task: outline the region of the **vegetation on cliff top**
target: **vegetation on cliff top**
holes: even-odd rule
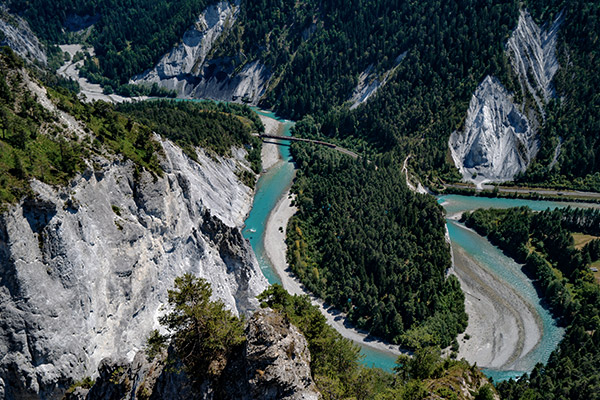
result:
[[[152,140],[151,132],[148,128],[138,124],[127,126],[127,119],[121,114],[114,111],[111,105],[101,102],[90,104],[82,104],[71,91],[60,88],[47,90],[48,96],[58,109],[67,113],[79,121],[85,133],[82,137],[62,123],[58,112],[46,108],[40,104],[36,94],[27,87],[30,77],[24,69],[22,61],[8,48],[3,48],[0,55],[0,97],[4,100],[0,104],[0,144],[2,148],[0,162],[0,202],[13,202],[30,194],[29,179],[34,178],[50,184],[64,184],[85,166],[84,159],[107,150],[131,159],[142,167],[159,174],[156,150],[157,144]]]
[[[174,289],[168,291],[168,304],[171,309],[168,313],[159,318],[159,322],[169,331],[163,335],[156,330],[152,332],[148,339],[147,355],[151,358],[166,349],[167,344],[173,347],[176,357],[183,362],[184,369],[188,376],[202,382],[206,374],[216,376],[220,374],[226,363],[228,355],[239,345],[245,341],[243,322],[227,309],[222,301],[211,301],[212,290],[209,283],[190,274],[186,274],[175,279]]]
[[[393,373],[363,366],[360,362],[359,346],[344,338],[328,324],[318,308],[312,305],[308,296],[292,296],[279,285],[273,285],[258,296],[262,307],[268,307],[282,314],[289,322],[297,327],[307,340],[310,353],[312,376],[324,400],[351,398],[369,400],[404,400],[425,398],[431,396],[458,400],[467,398],[492,399],[495,391],[480,371],[463,361],[445,360],[441,358],[439,348],[427,347],[418,349],[413,357],[401,356]],[[210,301],[211,291],[209,284],[204,280],[188,274],[175,279],[175,288],[169,291],[169,312],[159,319],[168,332],[165,336],[154,330],[148,338],[146,353],[151,359],[171,346],[168,362],[173,366],[181,364],[186,375],[196,384],[203,384],[208,378],[216,382],[228,379],[223,374],[232,357],[240,357],[241,345],[244,341],[243,322],[225,309],[221,301]]]
[[[230,156],[232,147],[246,147],[248,151],[248,159],[254,172],[258,174],[261,170],[261,140],[251,134],[265,131],[264,127],[257,114],[248,107],[244,105],[206,101],[199,102],[177,101],[143,101],[145,102],[125,103],[119,105],[117,109],[162,136],[174,141],[184,149],[192,158],[196,157],[194,148],[198,146],[215,152],[221,156]]]
[[[495,391],[487,381],[481,372],[464,361],[457,361],[441,358],[439,348],[433,347],[418,348],[413,357],[403,356],[399,357],[394,373],[385,372],[377,368],[367,368],[361,364],[360,348],[350,340],[344,338],[328,324],[318,308],[312,305],[308,296],[289,295],[280,285],[274,285],[258,296],[262,307],[269,307],[284,314],[306,337],[311,354],[311,373],[318,388],[325,400],[352,398],[370,400],[402,400],[428,398],[432,396],[458,400],[466,398],[464,392],[470,392],[478,399],[491,399]]]
[[[21,59],[5,46],[0,53],[0,203],[14,202],[30,194],[29,180],[33,178],[52,185],[63,185],[86,166],[85,160],[97,155],[115,154],[134,162],[138,168],[143,168],[154,174],[162,174],[159,159],[161,146],[153,138],[153,131],[173,140],[195,157],[192,146],[201,146],[220,155],[229,156],[232,146],[246,146],[249,160],[255,173],[260,171],[261,141],[250,133],[265,130],[256,114],[246,106],[210,103],[152,102],[124,105],[117,107],[102,101],[82,103],[75,93],[61,86],[41,88],[56,108],[45,108],[35,92],[27,86],[36,80],[26,70]],[[244,170],[239,176],[247,185],[253,185],[255,178],[254,174]],[[60,111],[80,127],[79,131],[67,126],[60,116]]]

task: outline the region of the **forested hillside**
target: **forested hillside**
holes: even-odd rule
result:
[[[600,84],[596,72],[600,7],[597,2],[581,0],[526,1],[525,5],[513,0],[476,2],[467,0],[445,2],[437,0],[415,2],[372,0],[364,1],[263,0],[241,2],[237,20],[212,49],[210,57],[228,60],[238,70],[246,63],[258,59],[273,71],[274,78],[261,105],[274,108],[282,115],[298,119],[310,113],[315,118],[323,135],[342,139],[348,136],[368,138],[375,147],[419,154],[419,162],[414,165],[423,177],[454,179],[454,169],[447,157],[447,138],[451,132],[461,127],[471,94],[486,75],[496,76],[509,91],[522,96],[504,51],[507,39],[516,25],[519,7],[526,7],[541,25],[548,23],[563,10],[563,21],[559,30],[558,56],[561,67],[554,80],[557,96],[547,107],[546,116],[540,128],[542,147],[537,160],[519,181],[530,183],[598,188],[600,165],[596,160],[598,152],[598,91]],[[95,47],[96,57],[87,61],[84,72],[93,79],[115,88],[151,66],[176,43],[210,1],[206,0],[119,3],[112,0],[74,2],[70,0],[21,2],[10,0],[8,4],[11,10],[24,15],[41,38],[52,44],[75,38],[70,31],[86,26],[78,16],[90,16],[85,21],[94,24],[91,35],[83,40]],[[380,77],[396,65],[397,57],[406,52],[406,56],[394,70],[387,82],[365,106],[352,111],[341,105],[349,99],[361,73],[369,67]],[[549,170],[558,142],[562,143],[557,161]]]
[[[296,202],[300,212],[290,222],[288,232],[288,260],[293,270],[311,291],[345,311],[358,327],[367,329],[374,334],[411,348],[430,345],[449,346],[458,333],[466,327],[467,317],[464,311],[464,297],[454,276],[446,277],[446,270],[451,267],[449,246],[444,239],[444,222],[440,207],[432,197],[412,193],[406,186],[398,161],[387,155],[371,163],[361,160],[356,160],[328,149],[294,145],[291,150],[300,170],[293,188],[298,195]]]
[[[545,366],[539,365],[527,376],[519,380],[500,383],[498,387],[503,398],[510,399],[532,398],[547,399],[597,399],[600,379],[600,286],[590,270],[591,265],[597,266],[600,259],[600,211],[596,209],[560,209],[535,213],[525,207],[506,210],[478,210],[464,216],[465,223],[487,237],[516,260],[525,263],[524,270],[534,279],[538,290],[555,315],[568,326],[566,335]],[[573,235],[588,235],[590,240],[583,246],[574,247]]]
[[[178,143],[191,157],[195,158],[195,147],[201,147],[205,149],[214,151],[221,156],[229,156],[233,146],[241,147],[245,145],[248,150],[248,159],[251,163],[253,171],[257,174],[261,171],[261,140],[250,133],[264,132],[264,127],[257,114],[245,105],[209,102],[146,101],[148,102],[126,103],[120,104],[117,109],[150,128],[155,132]],[[248,177],[253,181],[255,176]]]
[[[199,14],[210,1],[206,0],[165,1],[161,0],[137,0],[126,2],[111,0],[90,1],[58,0],[50,2],[43,0],[22,1],[8,0],[6,3],[13,12],[23,15],[40,38],[50,44],[60,44],[74,39],[72,32],[84,28],[93,23],[94,27],[90,36],[85,40],[94,47],[96,58],[87,62],[85,72],[94,80],[116,87],[127,82],[133,75],[153,66],[154,62],[181,38],[186,29],[196,20]]]
[[[0,166],[0,202],[14,202],[30,193],[29,178],[35,178],[50,184],[64,184],[85,166],[83,159],[104,151],[120,154],[126,158],[131,159],[141,167],[160,174],[156,152],[157,143],[152,140],[151,132],[147,127],[137,124],[126,127],[127,119],[121,114],[114,112],[112,106],[106,103],[82,104],[75,97],[72,92],[62,89],[48,89],[48,96],[54,105],[45,107],[38,101],[40,94],[33,92],[31,88],[38,86],[27,82],[32,79],[24,69],[23,62],[7,47],[0,49],[0,130],[2,134],[0,138],[1,157]],[[88,131],[71,131],[65,128],[65,119],[56,109],[64,112],[82,121],[80,126]]]
[[[542,147],[538,159],[521,179],[523,182],[566,187],[580,187],[587,190],[600,191],[600,140],[598,136],[600,129],[600,77],[597,72],[600,53],[600,4],[595,1],[576,0],[572,1],[556,0],[550,1],[528,0],[528,4],[540,22],[547,22],[562,10],[564,18],[559,35],[558,52],[560,68],[554,80],[558,98],[549,104],[545,123],[541,129]],[[557,162],[551,169],[547,169],[555,155],[555,147],[561,142],[560,153]]]
[[[176,142],[194,156],[190,146],[201,146],[220,155],[229,156],[232,146],[245,147],[249,150],[248,158],[255,172],[260,171],[260,141],[249,134],[264,129],[257,115],[246,106],[209,103],[196,104],[192,103],[157,102],[122,105],[118,110],[112,105],[104,102],[82,103],[73,92],[59,86],[44,88],[26,71],[23,61],[8,48],[2,47],[0,54],[0,203],[17,201],[30,193],[29,178],[35,178],[50,184],[66,184],[77,172],[81,172],[86,166],[84,160],[96,155],[117,154],[156,174],[162,173],[159,163],[159,144],[153,140],[152,131]],[[248,185],[254,185],[255,174],[240,172],[241,176]],[[46,92],[50,105],[43,106],[39,100],[42,92]],[[39,88],[39,94],[31,88]]]

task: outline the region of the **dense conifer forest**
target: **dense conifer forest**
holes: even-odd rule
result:
[[[455,276],[446,277],[446,270],[451,267],[449,246],[444,239],[444,222],[441,208],[433,197],[413,193],[407,188],[400,168],[401,162],[388,154],[375,161],[356,160],[325,148],[293,145],[292,152],[299,169],[293,190],[298,194],[296,201],[299,211],[288,226],[288,260],[293,270],[312,291],[348,313],[349,317],[361,328],[365,328],[374,334],[412,348],[430,345],[449,346],[458,333],[466,327],[467,317],[464,311],[464,297]]]
[[[213,151],[222,156],[230,156],[232,146],[246,146],[248,153],[248,158],[255,173],[259,173],[261,169],[261,142],[259,138],[251,135],[251,133],[264,132],[264,127],[257,114],[245,105],[230,103],[217,103],[210,101],[197,102],[177,101],[145,101],[147,102],[125,103],[119,105],[117,109],[130,117],[147,126],[162,136],[171,139],[182,147],[192,158],[196,158],[194,147],[199,147]]]

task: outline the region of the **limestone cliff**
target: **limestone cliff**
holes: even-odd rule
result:
[[[47,62],[47,57],[42,45],[30,28],[28,23],[21,18],[8,12],[4,5],[0,4],[0,46],[8,46],[16,53],[23,58],[29,61],[36,61],[45,66]]]
[[[494,78],[488,76],[478,87],[470,103],[464,131],[452,133],[449,140],[451,153],[455,164],[459,169],[465,180],[479,181],[484,180],[506,180],[518,173],[524,171],[531,160],[537,152],[539,145],[536,137],[527,119],[513,102],[511,97],[500,83]]]
[[[224,0],[208,7],[199,17],[197,21],[183,36],[181,43],[165,54],[154,68],[132,79],[132,83],[143,84],[150,84],[157,83],[161,86],[176,91],[180,96],[187,97],[244,102],[252,104],[257,104],[266,89],[271,76],[270,70],[258,61],[248,62],[239,71],[235,70],[231,60],[223,58],[211,59],[210,54],[213,47],[221,35],[233,25],[239,12],[239,1],[232,4]]]
[[[554,94],[552,80],[559,67],[556,55],[556,37],[562,19],[560,15],[548,29],[543,29],[537,26],[528,11],[521,11],[517,27],[509,39],[507,45],[507,52],[524,96],[523,104],[517,104],[514,99],[496,79],[488,77],[480,84],[471,100],[467,116],[464,130],[453,132],[448,141],[453,160],[465,180],[480,183],[490,181],[505,181],[513,179],[516,174],[524,172],[537,153],[539,146],[536,134],[544,116],[544,107]],[[529,106],[528,98],[532,98],[535,105]]]
[[[358,83],[353,92],[349,100],[351,102],[350,109],[354,109],[365,102],[378,91],[378,89],[385,85],[390,75],[396,68],[404,58],[408,52],[403,52],[396,58],[394,67],[384,73],[382,78],[380,78],[374,68],[373,64],[369,65],[359,76]]]
[[[540,112],[543,113],[543,107],[554,95],[554,89],[552,85],[552,80],[559,67],[556,55],[556,44],[558,31],[562,20],[562,13],[557,17],[552,25],[547,30],[539,27],[527,11],[521,10],[518,25],[508,41],[507,46],[512,65],[518,77],[523,91],[527,90],[535,100]]]
[[[310,355],[307,342],[303,335],[281,315],[271,310],[265,309],[256,312],[246,326],[246,341],[242,347],[230,357],[226,368],[218,379],[198,383],[200,387],[192,388],[190,381],[180,369],[166,367],[165,354],[149,362],[142,352],[138,353],[132,362],[106,359],[100,364],[98,378],[91,389],[77,388],[67,398],[83,400],[120,399],[126,400],[141,399],[193,399],[280,400],[318,400],[320,396],[312,379],[310,368]]]
[[[205,278],[212,284],[214,296],[220,298],[235,312],[246,312],[256,306],[254,298],[267,286],[248,242],[241,235],[243,220],[251,206],[252,192],[238,181],[236,173],[243,163],[244,150],[236,151],[233,159],[215,159],[198,150],[198,162],[190,160],[179,148],[168,141],[161,141],[163,149],[163,177],[137,171],[133,163],[98,157],[89,162],[89,167],[66,188],[55,188],[36,181],[32,182],[33,195],[6,210],[0,218],[0,303],[3,307],[0,322],[0,397],[8,399],[35,398],[56,398],[72,380],[95,373],[102,358],[119,356],[130,361],[141,348],[149,331],[158,327],[157,317],[176,276],[189,272]]]

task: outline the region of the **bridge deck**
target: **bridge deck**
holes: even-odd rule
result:
[[[334,144],[323,141],[310,139],[302,138],[287,136],[283,136],[267,134],[259,134],[258,136],[262,138],[266,138],[280,140],[285,140],[303,142],[318,144],[332,148],[345,154],[349,155],[354,158],[358,158],[358,154],[344,148],[338,146]]]

